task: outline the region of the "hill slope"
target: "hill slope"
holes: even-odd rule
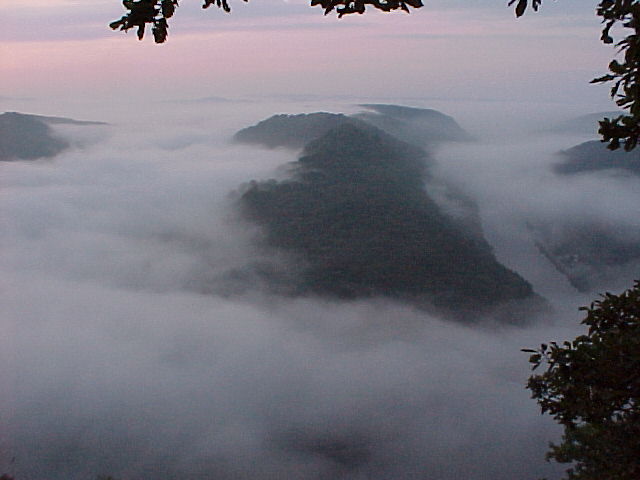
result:
[[[25,160],[52,157],[58,154],[70,146],[67,141],[56,136],[49,125],[59,124],[86,125],[104,125],[104,123],[96,122],[85,122],[59,117],[50,117],[12,112],[8,112],[0,115],[0,161]]]
[[[285,147],[298,149],[304,147],[307,143],[324,135],[330,130],[346,123],[357,125],[364,127],[363,123],[375,126],[399,139],[421,147],[434,146],[444,141],[468,141],[473,138],[460,127],[454,119],[435,110],[386,104],[368,104],[360,106],[368,110],[351,116],[324,112],[292,115],[283,114],[275,115],[252,126],[239,131],[234,137],[236,142],[266,146],[270,148]]]
[[[239,201],[246,217],[264,227],[266,245],[290,252],[299,262],[302,273],[293,289],[294,294],[316,294],[345,298],[380,296],[406,300],[418,305],[430,304],[447,311],[454,311],[463,316],[513,300],[535,297],[531,286],[519,276],[498,263],[485,239],[461,227],[444,213],[425,191],[424,184],[427,174],[424,150],[398,140],[374,127],[346,122],[307,145],[303,155],[292,167],[292,178],[285,181],[252,182]]]
[[[453,141],[470,141],[474,139],[462,129],[455,119],[436,110],[395,105],[383,104],[364,104],[360,106],[369,110],[353,116],[379,128],[401,140],[423,147],[431,147],[442,142]]]
[[[626,152],[622,149],[613,151],[606,148],[605,144],[597,140],[583,143],[563,151],[559,154],[562,158],[561,162],[554,165],[554,172],[561,174],[575,174],[584,172],[617,169],[623,170],[640,176],[640,151],[636,149],[630,152]]]
[[[235,134],[234,141],[242,143],[260,145],[269,148],[284,147],[298,149],[303,147],[309,142],[322,136],[328,131],[352,120],[347,115],[322,112],[292,115],[283,114],[275,115],[254,125],[241,130]]]

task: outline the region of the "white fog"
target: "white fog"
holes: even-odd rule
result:
[[[224,288],[228,272],[276,255],[254,245],[262,230],[239,217],[235,205],[240,190],[248,181],[286,178],[282,165],[295,161],[300,152],[233,144],[233,133],[277,113],[359,112],[358,101],[266,101],[154,102],[139,106],[80,104],[42,107],[33,101],[8,102],[7,110],[109,122],[103,126],[58,125],[52,128],[73,146],[50,159],[1,163],[1,322],[0,470],[20,480],[91,480],[100,474],[124,480],[160,478],[271,479],[461,480],[559,478],[563,468],[544,461],[548,441],[558,441],[561,431],[550,417],[541,415],[525,386],[530,370],[523,348],[535,347],[542,341],[571,339],[581,332],[579,309],[605,290],[617,291],[630,285],[634,271],[580,293],[536,247],[529,225],[588,220],[639,233],[640,183],[636,177],[614,173],[559,176],[551,171],[557,152],[593,138],[593,134],[545,134],[545,127],[594,110],[580,105],[417,100],[379,101],[438,110],[452,116],[476,138],[475,142],[443,144],[434,151],[431,173],[437,181],[456,187],[477,204],[483,230],[499,262],[523,276],[551,308],[526,326],[462,323],[383,297],[344,300],[313,296],[284,297],[261,290]]]

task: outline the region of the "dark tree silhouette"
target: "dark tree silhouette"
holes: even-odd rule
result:
[[[531,376],[527,386],[539,404],[543,413],[550,413],[564,428],[562,443],[551,446],[547,457],[558,462],[574,464],[567,471],[567,480],[637,480],[640,476],[640,281],[635,286],[619,295],[605,294],[602,299],[582,308],[587,314],[582,323],[588,327],[588,334],[579,336],[571,342],[543,344],[536,350],[524,349],[531,354],[530,360],[534,370],[544,364],[547,368],[544,373]]]
[[[137,35],[139,39],[143,39],[147,23],[152,25],[152,32],[156,43],[164,43],[168,35],[168,19],[173,16],[178,6],[178,0],[124,0],[123,5],[128,11],[122,18],[111,23],[110,28],[127,31],[133,28],[137,28]],[[335,10],[338,16],[354,13],[364,14],[367,5],[385,12],[400,9],[408,13],[411,8],[419,8],[424,5],[421,0],[311,0],[311,6],[322,6],[325,15]],[[227,0],[203,0],[202,8],[207,9],[213,4],[227,13],[232,12]]]

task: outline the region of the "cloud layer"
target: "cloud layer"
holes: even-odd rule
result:
[[[526,329],[474,329],[455,325],[397,303],[380,301],[329,302],[311,298],[292,300],[259,295],[223,296],[198,293],[233,267],[265,255],[252,246],[257,230],[238,222],[231,207],[234,189],[248,180],[278,177],[277,167],[296,158],[290,151],[268,151],[225,143],[233,131],[283,109],[296,112],[320,106],[222,105],[156,107],[167,115],[145,119],[128,115],[115,127],[83,127],[72,132],[78,146],[51,161],[3,163],[2,214],[2,324],[0,380],[6,393],[0,399],[0,468],[21,480],[84,479],[107,474],[123,479],[215,477],[221,479],[470,479],[557,478],[559,469],[544,462],[546,443],[560,433],[551,420],[541,416],[523,386],[530,371],[520,350],[546,340],[570,338],[578,334],[576,307],[585,302],[529,243],[523,223],[528,217],[599,216],[621,221],[638,221],[624,205],[638,205],[638,186],[625,179],[593,176],[579,180],[554,179],[546,168],[552,161],[550,140],[515,139],[444,149],[438,154],[440,179],[457,184],[478,201],[484,226],[499,259],[518,271],[557,306],[547,323]]]

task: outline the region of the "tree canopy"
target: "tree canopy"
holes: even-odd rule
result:
[[[164,43],[168,35],[168,19],[174,16],[179,0],[123,0],[123,5],[127,12],[122,18],[111,23],[110,27],[115,30],[122,30],[127,31],[133,28],[137,28],[137,35],[140,40],[144,37],[146,24],[152,25],[152,33],[156,43]],[[339,18],[347,14],[357,13],[361,14],[365,12],[367,5],[379,10],[386,12],[400,9],[408,13],[410,8],[419,8],[423,6],[422,0],[310,0],[311,6],[322,6],[325,16],[335,10]],[[215,5],[227,13],[231,13],[231,8],[227,0],[203,0],[202,8],[206,9],[213,5]],[[541,0],[533,0],[536,9]]]
[[[173,17],[179,4],[178,0],[123,0],[123,5],[127,12],[122,18],[109,24],[112,29],[127,31],[133,28],[137,29],[137,35],[140,40],[144,38],[146,24],[151,24],[155,43],[163,43],[167,40],[168,32],[168,20]],[[356,13],[361,14],[365,13],[367,6],[386,12],[401,10],[409,13],[411,8],[417,9],[423,6],[422,0],[310,0],[310,5],[323,7],[325,15],[335,11],[340,19],[343,15]],[[517,17],[523,16],[528,7],[530,1],[533,10],[537,11],[543,0],[509,0],[508,6],[515,5],[515,12]],[[203,0],[202,8],[206,9],[214,5],[227,13],[231,13],[231,8],[227,0]]]
[[[588,327],[588,334],[579,336],[571,342],[543,344],[536,350],[527,349],[534,370],[544,364],[547,371],[530,377],[528,387],[539,404],[543,413],[549,413],[565,428],[561,444],[551,446],[547,459],[574,465],[566,471],[568,480],[637,480],[640,476],[640,281],[635,286],[619,295],[605,294],[601,299],[582,309],[588,313],[582,323]]]

